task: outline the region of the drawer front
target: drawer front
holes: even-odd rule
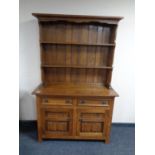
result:
[[[72,98],[45,98],[47,97],[43,98],[42,102],[44,106],[45,105],[72,105],[73,103],[73,102]]]
[[[91,137],[95,138],[99,137],[101,138],[105,138],[106,134],[107,122],[108,112],[109,112],[108,110],[104,110],[99,108],[91,109],[83,109],[81,108],[77,110],[78,115],[77,132],[78,136],[84,137],[87,138]]]
[[[43,113],[43,131],[44,135],[48,137],[49,136],[61,136],[72,135],[72,125],[73,115],[73,111],[71,109],[51,108],[53,109],[46,108],[48,109],[44,108],[46,109],[42,109]]]
[[[78,99],[78,106],[97,106],[101,107],[99,106],[104,107],[109,107],[109,100],[107,99],[98,99],[100,100],[96,99],[87,99],[82,98]]]

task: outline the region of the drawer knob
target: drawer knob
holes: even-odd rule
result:
[[[67,99],[66,102],[67,103],[71,103],[71,99]]]
[[[102,101],[102,104],[107,106],[108,105],[106,101]]]
[[[45,101],[47,104],[48,100],[49,99],[44,99],[44,103]]]
[[[80,104],[84,104],[86,102],[84,100],[80,100]]]

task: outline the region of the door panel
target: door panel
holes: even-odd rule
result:
[[[64,109],[60,108],[61,109],[55,108],[44,108],[42,112],[43,112],[43,132],[46,138],[46,135],[55,136],[53,137],[57,136],[57,137],[61,136],[65,135],[63,136],[68,136],[72,135],[73,131],[72,132],[73,127],[72,126],[73,114],[73,110],[71,109],[66,109],[68,108]]]
[[[77,135],[83,137],[100,137],[104,138],[106,134],[107,121],[106,116],[107,118],[108,111],[104,109],[97,109],[99,108],[91,109],[89,110],[88,108],[82,109],[83,108],[79,109],[78,110],[77,112],[78,114],[77,132]]]

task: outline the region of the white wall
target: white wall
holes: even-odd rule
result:
[[[32,90],[40,83],[40,64],[39,41],[37,20],[30,14],[34,12],[43,13],[53,13],[72,14],[95,15],[100,15],[123,16],[124,18],[119,25],[116,42],[116,48],[114,62],[114,67],[112,81],[112,85],[118,93],[119,93],[120,97],[116,98],[115,105],[114,109],[113,122],[128,122],[126,123],[134,122],[134,65],[133,66],[134,60],[134,0],[75,0],[77,1],[69,0],[20,0],[20,107],[20,120],[35,120],[36,118],[35,97],[31,95]]]

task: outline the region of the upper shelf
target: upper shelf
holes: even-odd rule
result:
[[[88,15],[90,16],[86,15],[88,16],[80,15],[72,15],[56,14],[48,14],[36,13],[32,13],[33,16],[37,17],[39,21],[45,21],[43,22],[50,21],[65,21],[78,23],[85,22],[97,22],[103,24],[112,24],[117,25],[118,23],[123,17],[109,16],[96,16]]]
[[[73,65],[48,65],[44,64],[42,65],[41,66],[41,67],[52,68],[82,68],[80,69],[85,68],[91,68],[94,69],[92,68],[96,69],[94,68],[99,69],[113,69],[113,67],[107,66],[87,66]]]
[[[75,42],[77,43],[69,42],[54,42],[48,41],[50,42],[46,41],[40,41],[41,44],[50,44],[63,45],[71,45],[84,46],[106,46],[110,47],[108,46],[113,47],[115,46],[115,43],[106,43],[102,44],[96,43],[90,43],[92,44],[88,43],[81,43]]]

